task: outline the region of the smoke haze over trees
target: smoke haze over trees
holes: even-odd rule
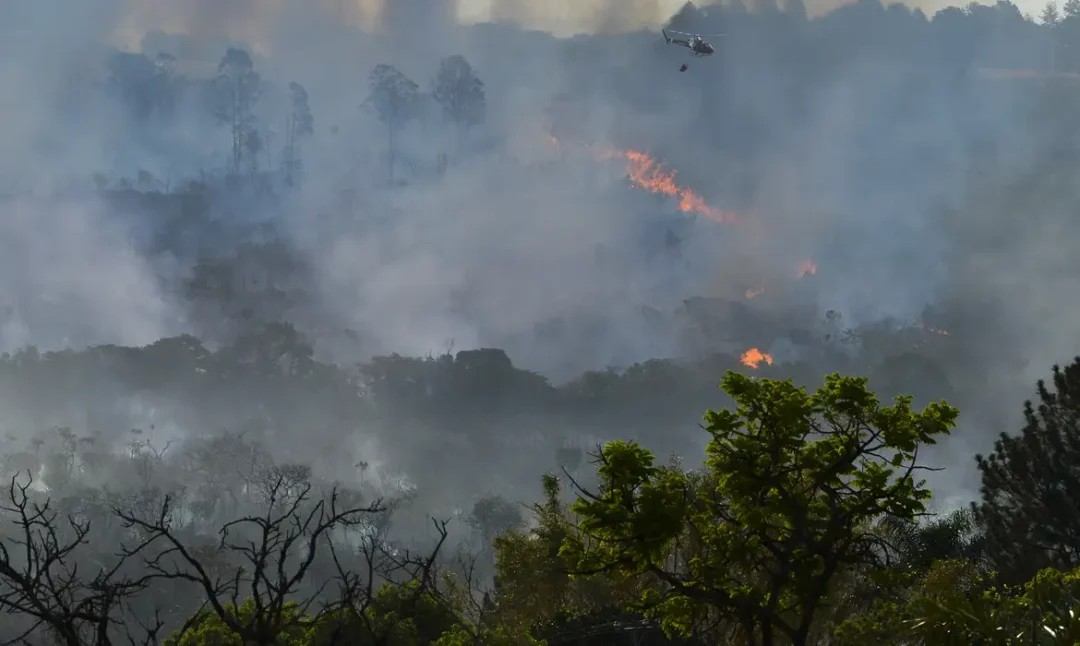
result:
[[[1065,463],[1042,464],[1040,452],[1075,446],[1060,438],[1076,370],[1053,377],[1062,399],[1035,411],[1020,406],[1049,367],[1077,354],[1076,172],[1080,170],[1080,5],[1072,2],[1027,14],[1008,2],[924,11],[863,0],[823,13],[800,2],[689,3],[664,23],[672,29],[709,34],[717,54],[698,60],[640,24],[656,3],[597,3],[592,33],[563,38],[514,23],[529,18],[527,3],[501,2],[488,23],[457,22],[451,3],[394,0],[370,15],[339,1],[258,3],[42,0],[0,5],[0,386],[6,476],[31,472],[33,484],[12,485],[8,503],[45,495],[74,519],[73,541],[89,506],[111,536],[163,545],[199,538],[265,506],[316,505],[333,485],[350,489],[338,510],[325,503],[302,531],[363,544],[381,513],[414,554],[380,553],[379,578],[420,581],[410,609],[446,593],[424,578],[432,547],[469,542],[439,524],[452,516],[486,552],[485,577],[498,569],[495,542],[525,526],[519,503],[536,500],[541,475],[564,468],[586,488],[605,482],[587,455],[609,441],[628,440],[696,466],[709,438],[697,428],[702,411],[731,403],[715,388],[727,369],[817,387],[828,373],[865,376],[882,401],[910,393],[917,408],[943,398],[961,411],[954,430],[922,453],[935,510],[982,502],[972,517],[986,527],[984,551],[1010,584],[1026,583],[1042,567],[1074,568],[1071,522],[1046,531],[1029,525],[1069,504],[1013,490],[1032,472],[1076,480]],[[120,571],[85,589],[87,627],[126,604],[157,584]],[[163,565],[171,577],[221,594],[220,622],[230,593],[183,559]],[[356,622],[373,617],[354,580],[338,572]],[[250,635],[306,622],[255,613]],[[138,510],[161,509],[167,495],[187,535]],[[320,555],[301,579],[332,580],[336,563]],[[522,621],[543,623],[558,612],[522,602]],[[1023,430],[1030,456],[994,440]],[[552,546],[566,508],[545,510]],[[1009,546],[1048,543],[1057,551],[1037,557]],[[773,608],[752,620],[796,629]],[[585,595],[561,578],[550,594]],[[165,622],[197,615],[198,602]],[[74,629],[50,614],[57,635]],[[122,567],[149,568],[141,553]]]

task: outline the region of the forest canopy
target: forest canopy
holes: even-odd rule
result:
[[[1039,387],[1027,427],[1001,437],[991,458],[978,457],[984,492],[970,510],[934,513],[925,476],[934,471],[919,455],[953,431],[959,411],[941,400],[916,408],[907,394],[883,403],[864,379],[831,374],[812,390],[788,380],[728,371],[703,418],[704,453],[663,462],[636,440],[611,440],[544,477],[537,502],[520,505],[497,493],[478,500],[465,516],[432,517],[416,526],[419,489],[374,476],[362,461],[345,480],[322,462],[308,467],[280,448],[289,411],[313,405],[369,416],[403,397],[426,403],[428,416],[480,426],[509,401],[573,411],[582,396],[515,369],[498,350],[425,360],[387,357],[359,369],[358,376],[329,370],[271,332],[247,347],[208,351],[194,339],[176,339],[143,348],[104,348],[60,354],[25,352],[3,358],[0,388],[31,384],[31,376],[59,385],[89,370],[186,389],[210,404],[212,392],[239,392],[255,383],[281,407],[242,429],[161,444],[152,428],[131,430],[124,454],[103,450],[105,438],[78,435],[63,427],[39,433],[25,449],[5,452],[4,531],[0,543],[0,603],[6,611],[3,627],[67,644],[112,644],[123,637],[179,645],[231,643],[310,644],[622,643],[762,643],[941,643],[942,635],[965,635],[965,642],[1004,634],[1068,644],[1075,634],[1075,560],[1044,542],[1015,539],[1043,531],[1042,516],[995,513],[1009,497],[1051,486],[1060,479],[1050,467],[1032,470],[1031,461],[1055,461],[1077,432],[1067,376],[1080,369],[1080,358]],[[409,364],[468,375],[450,380],[452,396],[432,399]],[[1041,445],[1027,439],[1023,458],[1010,444],[1048,432],[1059,438]],[[161,374],[161,354],[168,352],[179,373]],[[617,383],[638,378],[629,373],[609,377]],[[564,446],[553,457],[570,461]],[[1039,420],[1057,419],[1051,432]]]

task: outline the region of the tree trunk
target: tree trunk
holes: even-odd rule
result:
[[[286,143],[283,162],[285,174],[285,181],[287,186],[293,186],[293,127],[294,119],[291,114],[286,117]]]
[[[812,614],[808,617],[804,617],[794,634],[792,636],[792,646],[804,646],[808,643],[808,639],[812,624]]]
[[[388,122],[388,156],[389,168],[388,183],[393,186],[394,180],[394,170],[396,158],[395,137],[395,125],[392,117]]]
[[[242,141],[240,109],[240,89],[237,81],[233,88],[232,124],[233,158],[232,171],[234,175],[239,175],[242,155]]]

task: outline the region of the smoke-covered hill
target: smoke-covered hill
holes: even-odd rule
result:
[[[146,346],[187,333],[219,352],[273,324],[291,324],[309,341],[311,356],[335,372],[384,355],[437,356],[482,348],[503,348],[516,365],[563,385],[587,371],[619,370],[657,358],[697,363],[720,352],[734,362],[746,351],[811,380],[834,367],[866,373],[889,361],[906,365],[891,381],[930,399],[950,392],[964,411],[956,445],[939,457],[964,465],[944,488],[967,487],[971,452],[1019,421],[1018,401],[1050,363],[1074,353],[1074,188],[1076,15],[1036,23],[1009,3],[925,13],[865,0],[811,18],[804,7],[731,4],[682,9],[669,23],[677,29],[723,34],[711,59],[691,59],[652,30],[625,31],[614,18],[595,34],[565,38],[504,23],[460,24],[428,2],[401,2],[365,18],[334,3],[197,3],[178,6],[116,0],[94,6],[51,0],[0,7],[0,171],[3,280],[0,341],[9,353],[32,344],[47,352],[101,345]],[[8,415],[27,433],[59,424],[92,431],[87,412],[134,406],[141,384],[84,375],[64,388],[42,385],[11,401]],[[376,449],[394,469],[420,473],[432,458],[425,434],[459,432],[421,417],[409,403],[382,413],[399,424]],[[188,394],[153,406],[158,429],[237,425],[252,415],[251,399],[288,400],[253,384],[250,393],[227,396],[227,416],[208,422]],[[305,403],[282,443],[326,428],[328,443],[361,436],[352,412]],[[594,426],[532,418],[535,401],[495,425],[604,437],[630,432],[615,421]],[[518,472],[510,450],[476,458],[485,475]],[[669,418],[633,417],[672,446],[686,446]],[[673,407],[689,425],[710,399],[705,394]],[[708,373],[699,392],[710,393],[719,373]],[[29,405],[53,388],[56,404]],[[525,482],[539,469],[530,462],[519,467]],[[453,494],[473,495],[479,479]]]

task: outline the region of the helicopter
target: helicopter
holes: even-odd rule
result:
[[[692,56],[699,57],[711,56],[715,52],[715,48],[711,43],[707,41],[703,35],[672,31],[665,29],[661,30],[667,44],[673,44],[685,47],[690,50]],[[678,71],[683,72],[688,68],[688,64],[683,64]],[[723,36],[727,34],[714,34],[710,36]],[[673,33],[676,37],[671,37]]]

